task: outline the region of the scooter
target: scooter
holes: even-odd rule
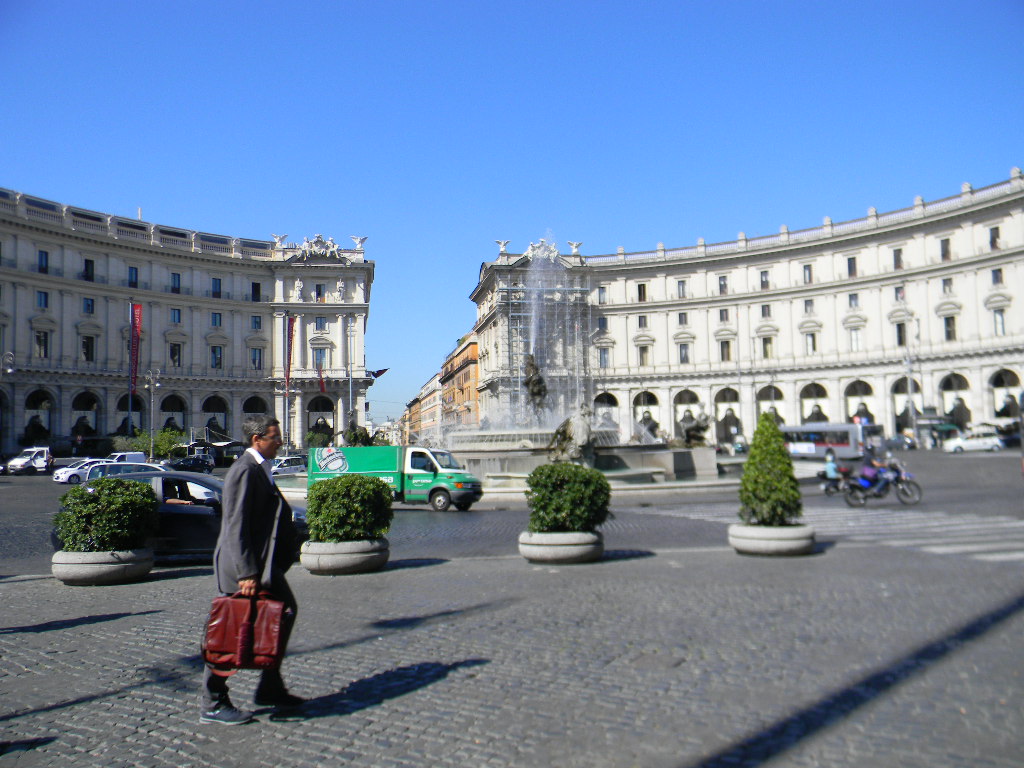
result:
[[[832,496],[842,494],[846,494],[850,488],[850,477],[853,471],[848,467],[838,467],[840,478],[828,478],[824,471],[819,471],[816,476],[822,480],[819,487],[827,496]]]
[[[888,494],[890,488],[894,490],[899,501],[906,505],[914,505],[920,502],[923,496],[922,490],[919,484],[913,479],[913,475],[907,471],[902,463],[895,459],[890,459],[888,466],[880,470],[880,474],[889,481],[879,490],[874,490],[875,483],[866,478],[856,476],[849,481],[849,487],[845,494],[846,503],[852,507],[865,507],[868,498],[885,498]]]

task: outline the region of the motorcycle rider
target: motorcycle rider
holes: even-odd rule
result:
[[[871,481],[872,485],[868,490],[876,497],[881,496],[887,488],[889,481],[886,462],[882,461],[876,457],[874,446],[869,445],[865,447],[863,462],[860,472],[860,476]]]
[[[826,483],[826,488],[839,492],[841,476],[835,454],[832,450],[828,450],[825,455],[825,460],[824,471]]]

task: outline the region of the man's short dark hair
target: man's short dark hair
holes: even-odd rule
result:
[[[252,445],[252,436],[264,437],[271,426],[280,426],[280,422],[272,415],[266,414],[249,414],[244,420],[242,425],[244,441],[247,446]]]

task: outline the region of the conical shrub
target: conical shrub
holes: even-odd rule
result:
[[[739,516],[744,523],[771,526],[792,525],[802,514],[802,497],[794,471],[792,460],[786,449],[784,438],[773,417],[768,413],[762,413],[750,446],[750,450],[741,480],[739,496],[740,506]]]

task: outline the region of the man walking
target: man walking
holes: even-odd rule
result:
[[[250,415],[243,424],[243,432],[248,448],[233,464],[224,481],[222,523],[213,562],[218,591],[226,596],[238,592],[248,597],[256,595],[261,586],[296,613],[297,604],[284,575],[294,561],[298,544],[290,507],[273,482],[271,464],[282,442],[279,422],[269,415]],[[227,725],[238,725],[252,721],[252,713],[237,709],[229,699],[227,679],[235,670],[215,668],[207,664],[204,671],[200,722]],[[304,700],[287,692],[279,669],[263,670],[254,698],[256,705],[289,708],[300,706]],[[271,547],[274,551],[269,583],[259,584]],[[282,644],[286,647],[291,628],[289,624]],[[276,519],[277,525],[276,541],[272,541]]]

